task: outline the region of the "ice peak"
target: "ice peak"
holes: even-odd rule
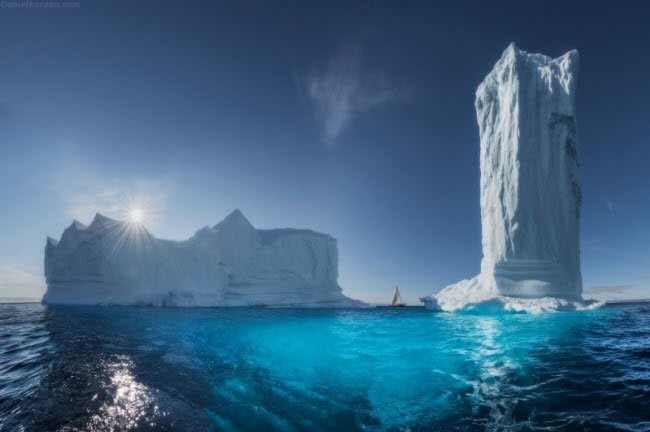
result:
[[[82,230],[87,228],[87,226],[76,219],[75,218],[70,226],[70,228],[72,228],[78,230]]]
[[[516,45],[515,42],[511,42],[506,48],[501,56],[504,57],[510,54],[515,55],[522,52]]]
[[[55,239],[51,237],[48,236],[47,239],[46,244],[49,246],[57,246],[59,242]]]
[[[236,209],[230,213],[226,218],[226,219],[235,218],[241,218],[246,219],[242,212],[238,209]]]
[[[113,225],[120,222],[113,219],[107,217],[97,212],[91,223],[89,227],[93,228],[98,227],[104,227],[109,225]]]
[[[499,87],[513,91],[519,96],[534,90],[521,87],[532,82],[543,86],[548,95],[564,94],[570,97],[566,100],[559,98],[554,102],[557,106],[553,107],[554,111],[566,115],[572,112],[573,99],[568,105],[567,100],[573,98],[575,93],[575,84],[577,79],[579,58],[577,50],[571,50],[556,58],[539,53],[529,53],[519,48],[512,42],[503,52],[500,58],[477,89],[476,109],[482,110],[481,103],[488,102],[485,94],[495,94],[492,89]],[[524,107],[520,103],[516,107]],[[532,97],[530,94],[525,97]]]
[[[252,225],[239,209],[236,209],[232,212],[216,225],[215,224],[214,229],[218,229],[230,226],[246,227],[246,228],[250,227],[250,229],[254,229],[253,225]]]
[[[513,41],[503,52],[501,57],[497,64],[510,64],[518,62],[529,62],[535,64],[539,67],[545,67],[552,63],[560,64],[567,61],[570,64],[577,62],[579,55],[576,49],[571,50],[556,58],[551,57],[540,53],[530,53],[517,47]]]
[[[499,63],[515,63],[519,57],[524,56],[528,53],[518,48],[514,42],[511,42],[506,48],[503,52],[498,62]]]

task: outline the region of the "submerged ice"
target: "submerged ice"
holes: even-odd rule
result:
[[[102,304],[178,306],[239,306],[260,305],[283,306],[358,306],[363,304],[343,295],[338,282],[338,252],[336,240],[330,236],[308,230],[288,229],[259,230],[254,228],[241,212],[236,210],[217,225],[200,229],[187,241],[173,241],[156,238],[141,225],[117,221],[98,214],[88,227],[75,220],[63,233],[59,242],[48,237],[45,252],[45,273],[47,285],[44,302],[54,304]]]
[[[483,256],[480,275],[447,287],[436,294],[421,299],[428,307],[450,311],[487,303],[500,305],[508,309],[569,309],[583,307],[579,244],[579,227],[581,196],[575,110],[575,92],[578,69],[578,53],[574,50],[554,59],[541,54],[530,54],[511,44],[477,89],[475,104],[480,135],[480,197]]]

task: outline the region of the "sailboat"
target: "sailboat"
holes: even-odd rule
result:
[[[392,307],[403,307],[407,304],[403,302],[398,288],[396,284],[391,304]]]

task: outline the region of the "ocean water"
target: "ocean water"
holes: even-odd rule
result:
[[[1,304],[0,309],[0,431],[103,430],[345,431],[554,430],[650,430],[650,304],[610,306],[591,311],[536,314],[459,314],[437,313],[418,308],[350,310],[251,309],[178,309],[123,307],[54,307],[37,304]]]

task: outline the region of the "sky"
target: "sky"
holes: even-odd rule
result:
[[[480,271],[479,146],[474,103],[475,89],[511,41],[524,50],[558,56],[575,47],[580,55],[577,107],[583,198],[581,226],[582,268],[585,296],[601,298],[650,298],[650,121],[649,3],[638,1],[553,1],[305,2],[81,0],[76,4],[45,8],[3,2],[0,12],[0,37],[4,42],[0,59],[0,297],[40,297],[44,291],[43,254],[46,236],[57,238],[74,218],[88,224],[97,210],[118,219],[132,200],[144,204],[147,227],[158,237],[183,240],[205,225],[214,225],[238,207],[257,228],[294,227],[323,231],[338,239],[340,284],[349,296],[372,302],[388,302],[397,283],[407,304]]]

